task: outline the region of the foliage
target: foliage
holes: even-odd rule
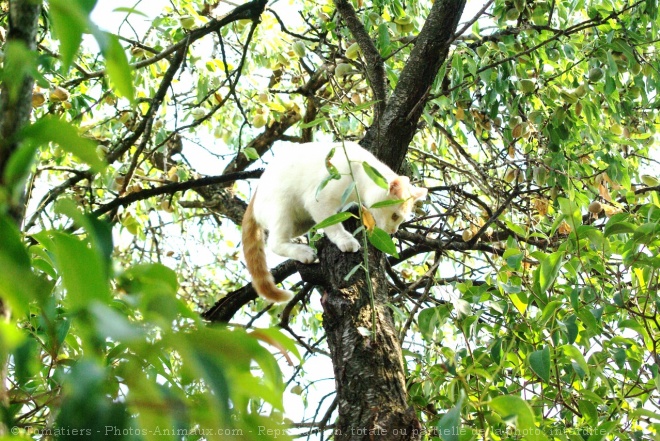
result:
[[[166,428],[202,437],[210,427],[236,437],[278,436],[283,412],[293,420],[294,434],[331,430],[336,407],[324,379],[330,376],[317,294],[306,284],[293,304],[270,307],[257,300],[234,317],[230,327],[210,327],[198,317],[219,297],[236,292],[248,283],[237,249],[237,227],[250,188],[245,183],[196,186],[180,193],[168,184],[199,178],[200,174],[242,173],[260,157],[267,163],[273,142],[363,138],[377,107],[368,61],[331,2],[264,3],[255,1],[238,8],[201,1],[140,2],[132,8],[116,8],[110,34],[89,18],[94,1],[49,1],[40,21],[37,52],[6,41],[1,78],[14,98],[24,75],[36,77],[31,124],[16,135],[20,146],[2,171],[0,258],[0,296],[12,315],[0,325],[0,359],[7,360],[6,390],[0,389],[3,425],[29,433],[61,427],[106,431],[106,425],[139,438],[161,438]],[[474,7],[463,19],[448,58],[427,94],[418,128],[407,157],[410,174],[428,186],[431,196],[416,220],[405,223],[395,237],[399,257],[388,257],[392,310],[404,349],[409,399],[429,437],[437,439],[659,439],[658,309],[660,213],[657,136],[660,75],[657,1],[579,0],[493,0],[481,11]],[[353,2],[362,24],[383,58],[388,87],[395,87],[433,2],[425,0],[359,2]],[[304,350],[301,367],[285,368],[258,340],[276,354]],[[5,213],[8,206],[25,203],[26,216],[19,230]],[[1,4],[0,27],[8,27],[7,4]],[[283,398],[305,408],[294,414]],[[271,328],[279,324],[297,344]]]

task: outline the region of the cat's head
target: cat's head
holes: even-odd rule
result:
[[[402,200],[403,202],[399,204],[386,206],[371,210],[377,226],[390,234],[395,233],[403,221],[409,218],[414,208],[416,202],[427,197],[427,189],[411,185],[409,177],[403,176],[398,176],[389,182],[389,188],[387,196],[389,200]]]

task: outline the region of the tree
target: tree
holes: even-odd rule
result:
[[[0,278],[0,294],[8,314],[0,339],[4,367],[0,393],[4,428],[74,429],[151,438],[155,427],[180,428],[178,435],[257,437],[281,435],[284,385],[312,414],[292,415],[290,434],[323,434],[339,439],[656,439],[660,420],[658,405],[658,201],[657,145],[659,72],[657,2],[492,0],[464,15],[462,0],[301,3],[287,9],[258,0],[235,7],[187,0],[171,2],[140,27],[147,4],[116,10],[126,18],[108,34],[88,18],[95,2],[52,0],[43,6],[17,1],[5,5],[0,23],[6,30],[0,99],[2,201],[0,264],[13,276]],[[403,224],[392,245],[385,237],[365,254],[343,254],[316,233],[309,236],[319,252],[319,266],[282,262],[273,269],[277,281],[293,285],[297,295],[288,305],[269,306],[256,299],[237,252],[236,231],[251,191],[245,180],[257,178],[278,141],[303,142],[313,140],[355,139],[389,165],[424,183],[432,194],[415,220]],[[321,380],[306,367],[324,356],[332,361],[336,391],[320,398]],[[355,220],[349,226],[362,240],[364,232]],[[199,318],[228,325],[209,327]]]

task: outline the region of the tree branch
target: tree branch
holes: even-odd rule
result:
[[[335,0],[335,4],[338,11],[360,48],[366,62],[366,73],[374,95],[375,105],[374,125],[377,125],[386,108],[387,100],[387,85],[383,59],[377,48],[362,24],[351,3],[346,0]]]
[[[361,144],[394,170],[398,170],[403,162],[409,144],[415,133],[418,121],[424,108],[427,96],[441,66],[446,59],[453,36],[465,5],[465,0],[436,0],[424,25],[417,38],[415,46],[400,76],[399,82],[388,102],[381,121],[369,128]]]
[[[156,196],[166,194],[171,194],[185,190],[207,186],[215,184],[231,182],[242,179],[257,178],[263,173],[263,169],[257,169],[252,171],[235,173],[217,176],[212,176],[175,183],[165,185],[136,192],[123,197],[118,198],[100,207],[92,212],[93,215],[98,217],[119,207],[128,205],[137,201],[147,199]]]
[[[5,172],[10,156],[18,149],[19,145],[15,136],[22,127],[28,123],[32,109],[32,92],[34,81],[32,75],[26,74],[21,78],[14,78],[10,76],[3,79],[0,89],[0,186],[5,186]],[[32,52],[36,50],[36,35],[38,27],[38,21],[41,11],[41,2],[32,2],[23,1],[9,3],[9,28],[5,48],[12,44],[21,44]],[[22,194],[17,200],[9,200],[9,214],[18,225],[22,222],[24,215],[24,198]],[[9,64],[18,65],[25,61],[10,59],[8,55],[3,62],[7,73]]]
[[[202,313],[202,317],[208,321],[217,322],[228,322],[239,309],[251,301],[257,299],[257,295],[251,283],[237,290],[227,294],[215,303],[215,305]],[[287,260],[273,269],[272,273],[276,283],[281,283],[282,281],[296,272],[296,262],[291,260]]]

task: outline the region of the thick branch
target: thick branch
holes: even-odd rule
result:
[[[167,194],[173,194],[177,192],[203,187],[216,184],[231,182],[242,179],[257,178],[262,174],[263,169],[259,169],[251,171],[216,176],[212,176],[175,183],[165,185],[136,192],[123,197],[118,198],[100,207],[91,213],[95,216],[99,216],[122,206],[126,206],[137,201],[147,199],[155,196]]]
[[[376,125],[385,110],[387,101],[387,85],[383,59],[381,55],[362,24],[351,3],[346,0],[335,0],[335,4],[338,11],[353,36],[358,44],[366,62],[366,69],[367,77],[374,95],[374,99],[376,102],[374,120]]]
[[[5,78],[0,88],[0,186],[6,185],[5,178],[5,171],[10,157],[17,149],[19,145],[14,137],[22,127],[28,123],[32,108],[32,92],[34,80],[29,74],[22,78]],[[16,1],[9,4],[9,31],[7,35],[7,46],[11,44],[21,44],[31,51],[36,50],[36,35],[38,27],[38,20],[41,10],[41,2]],[[9,212],[16,222],[21,224],[24,214],[24,205],[23,196],[14,201],[10,201]],[[6,70],[9,63],[18,65],[21,61],[5,59],[4,64]],[[23,81],[18,85],[10,83],[17,81]]]
[[[240,308],[257,298],[257,294],[251,284],[249,284],[241,288],[226,295],[216,302],[214,306],[210,308],[201,315],[205,319],[214,322],[228,322]],[[285,279],[296,272],[296,263],[289,259],[271,270],[276,283],[280,283]]]
[[[402,72],[398,83],[390,99],[380,122],[371,126],[361,144],[373,152],[391,168],[397,170],[402,164],[409,144],[413,137],[432,85],[442,64],[446,59],[453,36],[465,5],[465,0],[437,0],[433,5],[425,24],[418,37],[414,48]]]

